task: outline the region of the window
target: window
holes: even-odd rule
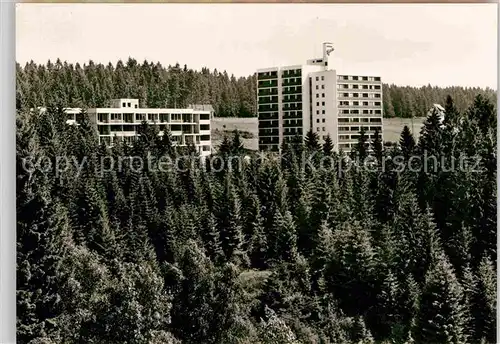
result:
[[[325,85],[321,85],[321,88],[324,89],[325,87]]]
[[[129,107],[131,107],[131,103],[129,101],[128,106]]]
[[[369,119],[367,118],[361,118],[361,122],[364,123],[368,123],[369,121]]]
[[[375,82],[376,81],[380,81],[382,79],[379,77],[374,77]]]
[[[381,95],[379,94],[375,94],[375,98],[381,98]]]
[[[339,135],[339,139],[342,140],[349,140],[349,135]]]
[[[324,81],[324,76],[321,76],[321,80]]]
[[[369,97],[368,93],[364,93],[363,92],[362,97],[367,98]]]
[[[363,106],[367,106],[370,104],[367,102],[363,102]]]
[[[318,128],[317,126],[317,132],[321,131],[320,130],[319,126]]]
[[[365,76],[363,77],[362,78],[363,81],[367,81],[368,79],[369,78]]]
[[[319,119],[316,119],[316,123],[319,123]]]
[[[320,103],[319,102],[315,103],[317,104],[318,107]]]
[[[323,123],[325,123],[325,119],[323,117],[322,122]]]
[[[326,97],[325,96],[324,92],[323,94],[322,92],[322,98]]]
[[[317,92],[316,97],[317,98],[319,98],[319,94]]]
[[[318,111],[317,109],[316,114],[319,114],[319,110]]]
[[[340,123],[348,123],[349,121],[349,119],[347,118],[339,118],[338,121]]]
[[[134,107],[137,108],[138,108],[138,105],[136,103]]]
[[[343,97],[349,97],[349,93],[343,93]]]
[[[359,87],[359,85],[352,85],[353,90],[354,89],[358,89]]]
[[[381,104],[381,102],[375,102],[375,104],[374,102],[375,106],[380,106]]]
[[[368,89],[368,85],[363,85],[363,89]]]
[[[349,77],[347,76],[343,76],[343,80],[348,80]]]
[[[359,96],[359,93],[353,93],[353,97],[356,98],[360,97]]]
[[[353,106],[359,106],[359,101],[354,101],[353,104]]]
[[[126,107],[126,103],[124,101],[122,104],[122,107]]]
[[[325,110],[322,110],[322,114],[325,114]]]
[[[326,131],[324,126],[323,128],[322,126],[322,131]]]
[[[319,81],[319,77],[316,77],[316,81]]]
[[[325,102],[322,102],[322,106],[325,106]]]
[[[202,150],[205,151],[210,151],[210,146],[206,145],[204,145],[203,147],[202,145]]]
[[[358,76],[353,76],[353,80],[357,81],[358,80]]]

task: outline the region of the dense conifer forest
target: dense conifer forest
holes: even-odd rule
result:
[[[349,155],[333,152],[330,139],[321,147],[314,132],[283,147],[283,155],[245,155],[238,132],[224,139],[216,156],[201,162],[191,150],[173,146],[169,135],[160,138],[153,127],[143,124],[140,137],[130,146],[98,146],[96,132],[85,118],[79,125],[67,125],[58,103],[73,105],[98,105],[115,96],[137,96],[151,106],[214,101],[220,114],[234,115],[243,109],[251,113],[255,92],[253,78],[236,79],[204,69],[201,73],[147,64],[139,65],[132,60],[116,67],[90,64],[84,67],[58,63],[45,66],[28,65],[18,69],[18,102],[23,105],[48,104],[48,111],[39,115],[20,108],[17,115],[17,337],[19,343],[182,343],[247,344],[352,343],[451,344],[496,342],[496,106],[479,94],[467,109],[458,109],[449,96],[443,123],[436,112],[426,119],[418,143],[406,126],[398,145],[384,148],[378,139],[369,143],[362,134],[356,150]],[[177,165],[165,168],[165,156]],[[427,166],[416,163],[432,156]],[[463,163],[450,168],[452,158]]]
[[[190,104],[210,104],[214,106],[216,117],[256,117],[256,81],[255,76],[237,78],[225,72],[203,68],[200,72],[178,65],[165,67],[160,64],[146,61],[142,63],[130,58],[126,63],[120,61],[115,65],[96,64],[91,61],[83,65],[57,61],[39,65],[32,62],[23,66],[17,65],[17,107],[59,106],[74,107],[104,107],[111,98],[136,98],[141,99],[143,107],[184,107]],[[496,105],[496,92],[491,89],[452,87],[441,88],[428,85],[423,87],[405,87],[383,84],[384,117],[413,117],[424,116],[429,108],[435,103],[444,104],[448,94],[452,97],[458,110],[464,112],[473,103],[475,96],[481,94]]]

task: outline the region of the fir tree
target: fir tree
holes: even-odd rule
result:
[[[419,303],[419,307],[416,324],[414,331],[415,343],[463,343],[467,341],[464,331],[464,327],[466,324],[462,302],[462,295],[463,291],[461,286],[457,280],[452,268],[443,252],[436,259],[427,272]]]

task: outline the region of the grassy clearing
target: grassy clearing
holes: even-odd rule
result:
[[[221,117],[212,119],[212,129],[213,145],[218,147],[223,137],[224,133],[229,133],[236,129],[242,132],[244,147],[253,150],[258,150],[258,122],[257,118],[219,118]],[[402,118],[387,118],[383,120],[384,132],[384,141],[390,141],[394,142],[399,140],[399,137],[404,126],[407,125],[414,134],[414,135],[417,140],[425,118],[404,119]]]

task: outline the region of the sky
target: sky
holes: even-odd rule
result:
[[[178,63],[199,70],[204,66],[238,76],[248,76],[260,68],[301,64],[310,59],[322,56],[322,42],[333,42],[335,49],[332,67],[340,74],[379,75],[385,83],[416,86],[422,85],[484,87],[497,88],[497,57],[498,13],[497,4],[223,4],[16,4],[16,60],[23,65],[31,60],[41,64],[58,59],[63,61],[84,63],[90,60],[103,63],[125,61],[131,56],[140,62],[146,60],[166,65]]]

